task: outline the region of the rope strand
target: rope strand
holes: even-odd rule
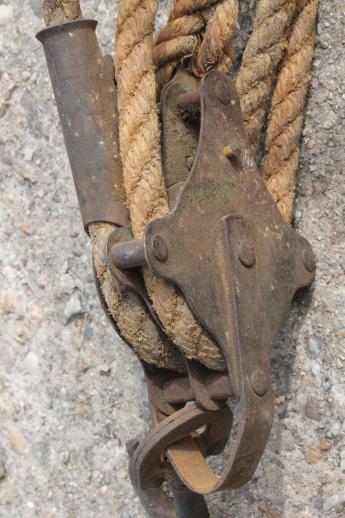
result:
[[[287,52],[273,94],[266,137],[266,150],[261,168],[261,172],[266,182],[267,187],[277,204],[285,220],[290,223],[292,219],[296,180],[300,152],[299,143],[303,126],[305,102],[309,87],[311,62],[314,54],[316,17],[318,6],[318,0],[305,0],[304,5],[294,25],[288,44]]]

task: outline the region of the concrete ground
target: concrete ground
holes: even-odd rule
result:
[[[149,411],[142,372],[134,354],[115,336],[99,306],[93,281],[89,241],[82,228],[73,185],[42,50],[34,35],[42,26],[38,0],[0,0],[0,243],[0,518],[142,518],[144,513],[128,479],[126,441],[143,437],[149,426]],[[298,231],[309,239],[318,257],[317,277],[313,289],[296,302],[273,353],[272,362],[276,403],[274,426],[267,449],[252,482],[238,491],[208,497],[211,517],[266,518],[345,517],[345,286],[344,282],[345,190],[345,108],[344,0],[320,0],[317,47],[303,138],[302,154],[295,216]],[[99,34],[106,50],[113,50],[114,1],[107,0],[84,0],[85,14],[100,19]]]

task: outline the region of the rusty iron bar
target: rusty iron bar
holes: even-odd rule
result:
[[[129,224],[128,210],[122,202],[125,198],[119,149],[117,102],[113,65],[111,56],[103,57],[95,33],[97,22],[93,20],[81,19],[49,27],[39,32],[36,37],[43,45],[67,150],[85,230],[91,222],[108,222],[120,226]]]
[[[134,240],[123,242],[118,243],[112,246],[110,252],[109,260],[113,262],[114,266],[122,270],[133,268],[146,265],[146,261],[144,244],[144,240],[138,239],[140,240]]]
[[[194,400],[195,396],[188,377],[180,377],[166,382],[163,386],[163,393],[166,401],[171,404],[179,404]],[[226,372],[217,374],[210,375],[205,384],[210,397],[215,400],[226,400],[234,395]]]
[[[178,478],[170,466],[165,469],[161,469],[161,474],[162,478],[154,481],[151,484],[149,489],[144,489],[137,486],[131,470],[129,470],[131,481],[142,504],[147,513],[150,518],[210,518],[206,502],[202,495],[197,494],[189,490]],[[139,443],[135,441],[130,441],[127,445],[127,450],[131,462],[133,455]],[[171,488],[173,498],[173,502],[162,488],[162,484],[164,480],[168,482]]]

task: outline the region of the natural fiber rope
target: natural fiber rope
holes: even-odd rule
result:
[[[212,17],[208,23],[200,46],[195,50],[191,60],[190,68],[196,77],[201,77],[207,73],[211,68],[215,68],[223,72],[230,72],[233,62],[233,37],[238,24],[238,0],[224,0],[218,4]]]
[[[170,79],[180,58],[191,55],[190,68],[194,75],[201,77],[212,68],[225,72],[230,71],[232,66],[232,42],[238,19],[238,0],[177,0],[169,17],[168,24],[159,32],[154,51],[155,63],[158,68],[157,79],[159,89]]]
[[[46,25],[48,26],[65,21],[71,21],[81,17],[82,13],[81,12],[80,4],[79,0],[41,0],[41,4],[43,16]]]
[[[153,61],[153,45],[152,36],[157,6],[156,0],[142,0],[137,9],[130,9],[134,0],[123,0],[119,10],[116,40],[116,53],[115,66],[118,91],[120,147],[123,166],[124,183],[130,208],[130,213],[133,233],[136,238],[141,238],[149,221],[166,216],[169,211],[161,161],[160,136],[156,99],[155,76],[155,67]],[[224,369],[225,363],[218,346],[202,329],[193,316],[182,296],[172,285],[154,276],[148,269],[144,269],[144,279],[155,310],[160,319],[167,334],[175,344],[187,357],[198,359],[212,369]]]
[[[305,102],[310,80],[310,69],[315,47],[315,28],[318,5],[318,0],[304,0],[301,11],[295,23],[289,39],[287,51],[273,94],[266,137],[266,150],[261,168],[261,172],[266,182],[267,187],[277,204],[285,220],[290,223],[292,219],[296,180],[300,152],[299,143],[303,125]]]
[[[154,57],[160,67],[155,77],[164,82],[171,77],[180,59],[189,56],[189,67],[199,78],[211,68],[229,70],[232,64],[232,40],[237,21],[237,1],[197,0],[177,0],[166,27],[158,34],[154,51],[152,36],[157,5],[157,0],[123,0],[120,7],[116,47],[116,69],[120,115],[120,142],[124,173],[124,181],[129,202],[134,236],[141,236],[147,223],[168,213],[167,199],[162,170],[160,152],[160,135],[156,102]],[[248,42],[236,83],[240,95],[246,129],[254,154],[258,150],[271,97],[272,101],[267,130],[265,152],[261,169],[268,187],[286,220],[291,218],[305,100],[309,82],[309,73],[314,47],[317,0],[258,0],[253,32]],[[103,256],[104,244],[113,227],[105,224],[91,225],[90,231],[98,280],[110,312],[116,321],[120,332],[142,359],[159,366],[182,370],[180,360],[169,340],[162,337],[135,293],[119,291],[105,265]],[[145,281],[154,306],[170,338],[189,357],[196,358],[213,369],[224,369],[224,363],[217,346],[196,322],[181,295],[171,286],[144,271]],[[47,25],[80,17],[81,13],[78,0],[43,0],[43,11]]]
[[[296,0],[259,0],[257,7],[253,30],[245,49],[240,70],[236,79],[236,87],[241,99],[241,105],[244,123],[253,154],[256,155],[261,143],[261,135],[279,64],[285,52],[289,30],[293,21],[296,9]]]

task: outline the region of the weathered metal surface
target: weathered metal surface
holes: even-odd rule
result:
[[[195,404],[191,404],[160,420],[158,418],[156,426],[150,432],[143,442],[139,444],[134,453],[131,464],[131,478],[135,486],[140,489],[147,489],[153,482],[161,477],[160,469],[162,452],[168,449],[167,455],[171,462],[174,457],[174,452],[172,448],[177,444],[180,448],[183,442],[183,448],[186,453],[185,462],[191,462],[188,452],[192,454],[193,460],[189,467],[194,471],[194,456],[195,452],[200,452],[200,448],[190,434],[203,426],[230,431],[232,424],[232,414],[229,408],[225,407],[215,411],[208,411],[200,408]],[[212,441],[208,446],[205,442],[205,454],[210,453],[206,450],[214,450],[215,445]],[[208,435],[212,437],[212,430]],[[222,447],[224,447],[224,442],[222,441]]]
[[[179,481],[171,466],[161,464],[160,474],[161,478],[151,485],[150,489],[145,489],[136,487],[135,480],[131,477],[132,483],[136,489],[137,493],[144,508],[150,518],[209,518],[209,515],[206,503],[203,497],[192,492]],[[168,481],[172,491],[173,499],[171,499],[162,487],[163,481]],[[127,446],[129,457],[131,460],[139,443],[134,443]]]
[[[273,405],[269,358],[272,344],[283,321],[295,292],[313,281],[315,266],[313,253],[308,242],[286,225],[264,184],[249,153],[242,121],[238,96],[229,78],[218,72],[212,72],[204,79],[201,90],[201,130],[197,158],[172,214],[167,218],[151,222],[145,233],[145,254],[147,262],[154,273],[170,280],[182,290],[197,318],[218,342],[224,354],[231,378],[231,386],[241,405],[241,417],[240,428],[222,474],[218,477],[208,467],[201,452],[195,448],[187,453],[183,440],[168,448],[168,456],[184,483],[195,492],[208,493],[222,489],[240,487],[252,477],[268,439],[272,421]],[[157,253],[155,243],[158,239],[164,254]],[[137,469],[143,475],[138,456]],[[170,444],[166,436],[161,443]]]
[[[122,179],[122,169],[118,145],[118,118],[113,66],[111,57],[102,57],[95,32],[97,22],[93,20],[78,20],[46,28],[38,33],[37,37],[43,45],[59,114],[85,229],[92,222],[108,222],[120,225],[128,225],[128,211],[123,202],[125,198]]]
[[[124,292],[124,290],[131,290],[140,296],[158,327],[162,330],[162,325],[154,309],[147,293],[140,269],[135,268],[136,264],[133,257],[138,250],[138,243],[133,238],[131,227],[127,226],[121,227],[114,226],[114,227],[108,238],[105,249],[105,262],[110,271],[119,292]],[[117,247],[119,247],[119,253],[122,266],[125,264],[131,264],[130,269],[120,269],[113,258],[113,250],[116,254]],[[134,247],[128,247],[133,250],[129,255],[126,252],[128,243],[134,243]]]
[[[109,264],[114,265],[118,268],[123,270],[138,267],[146,264],[145,251],[143,244],[143,240],[132,240],[130,241],[123,241],[111,247],[110,250]]]
[[[187,360],[186,363],[188,375],[191,387],[194,393],[194,398],[204,409],[214,411],[220,408],[226,404],[226,400],[213,399],[211,394],[209,392],[207,384],[207,377],[209,376],[210,370],[205,367],[198,362],[193,360]]]
[[[198,86],[199,82],[195,77],[180,69],[169,83],[163,88],[161,99],[162,139],[162,159],[164,170],[164,176],[167,188],[169,189],[178,183],[186,180],[193,163],[197,146],[199,133],[199,121],[181,117],[181,110],[179,106],[179,100],[181,96],[190,92],[195,92]]]
[[[188,377],[180,377],[178,378],[174,377],[168,381],[166,380],[163,386],[163,392],[165,401],[171,404],[180,404],[197,399],[194,391]],[[215,374],[210,374],[204,381],[204,389],[206,389],[209,397],[213,400],[225,400],[233,396],[233,392],[229,382],[229,378],[227,373],[217,373]]]

